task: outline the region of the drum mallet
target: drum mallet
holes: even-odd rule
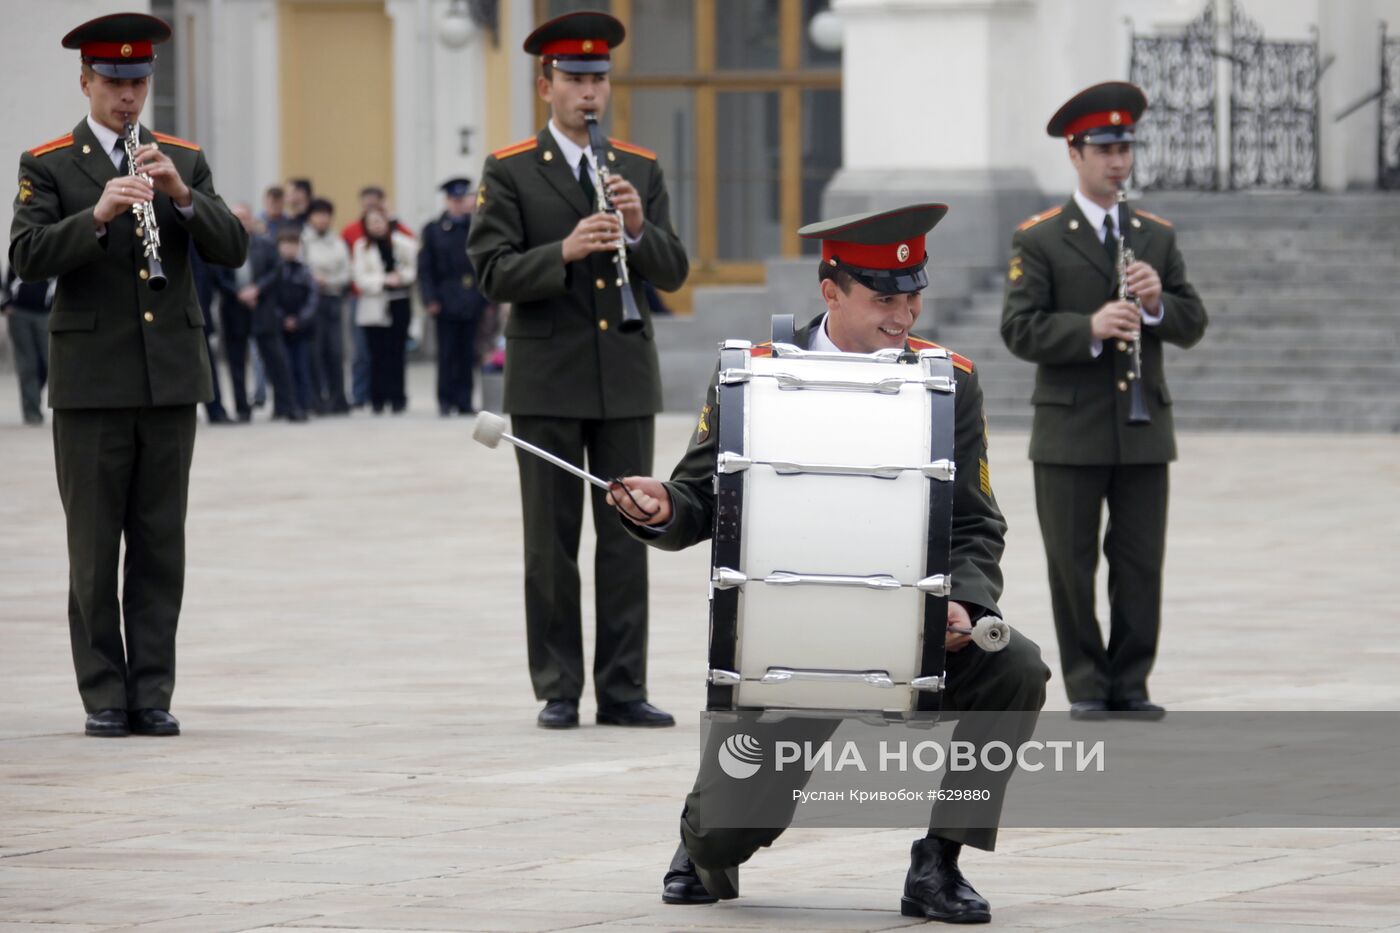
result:
[[[561,458],[516,437],[505,431],[507,424],[504,418],[490,412],[482,411],[477,414],[473,435],[474,440],[492,449],[496,448],[502,439],[549,462],[605,491],[609,490],[610,484]]]
[[[992,615],[982,616],[971,628],[960,626],[949,626],[947,630],[959,634],[969,635],[976,646],[989,653],[1003,650],[1009,642],[1011,630],[1002,618]]]

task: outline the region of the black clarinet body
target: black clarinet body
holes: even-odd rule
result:
[[[596,166],[594,184],[597,200],[597,210],[611,215],[618,219],[619,228],[622,224],[620,213],[615,207],[607,184],[610,174],[603,155],[607,151],[595,113],[585,114],[591,148]],[[637,306],[631,285],[627,259],[627,246],[620,234],[613,259],[617,272],[615,284],[620,289],[623,313],[619,328],[625,333],[634,333],[643,329],[644,321]]]

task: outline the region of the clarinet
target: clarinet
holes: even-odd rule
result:
[[[620,213],[613,204],[607,183],[610,176],[604,156],[606,150],[595,113],[585,113],[591,149],[594,155],[597,168],[594,183],[598,212],[607,213],[617,218],[620,227],[622,223]],[[623,311],[620,328],[625,334],[643,330],[644,322],[635,301],[631,286],[627,260],[627,249],[624,239],[619,235],[613,261],[617,270],[615,282],[621,293]]]
[[[168,284],[160,257],[160,235],[153,202],[142,202],[133,205],[131,209],[136,219],[136,233],[143,242],[143,249],[148,268],[141,272],[151,290],[160,291]],[[152,181],[148,174],[138,172],[136,168],[136,151],[140,145],[138,125],[129,122],[124,125],[124,148],[127,159],[129,175],[137,177],[151,185]]]
[[[1121,223],[1124,211],[1119,210],[1120,227],[1117,245],[1116,270],[1118,281],[1118,297],[1120,301],[1131,301],[1135,306],[1139,315],[1138,335],[1131,341],[1131,359],[1127,378],[1130,388],[1130,410],[1127,420],[1127,424],[1149,424],[1151,419],[1145,404],[1145,392],[1142,380],[1141,349],[1141,316],[1142,306],[1140,300],[1129,291],[1126,281],[1127,269],[1135,260],[1135,255],[1126,244],[1126,227]],[[1126,190],[1120,187],[1117,194],[1117,205],[1126,203]]]

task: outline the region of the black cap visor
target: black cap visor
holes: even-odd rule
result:
[[[912,293],[921,291],[928,286],[928,277],[925,269],[926,261],[916,266],[893,270],[873,269],[852,266],[842,262],[837,259],[837,268],[849,274],[858,282],[867,288],[878,293],[887,295]]]
[[[86,62],[95,73],[111,79],[132,79],[150,76],[153,72],[153,60],[138,62],[123,61],[119,63],[106,61],[88,60]]]
[[[1122,142],[1135,142],[1135,136],[1131,127],[1110,126],[1090,129],[1079,135],[1079,140],[1086,143],[1101,145],[1107,145]]]
[[[597,74],[609,72],[611,67],[610,58],[597,56],[583,57],[554,56],[551,60],[554,68],[567,73],[578,74]]]

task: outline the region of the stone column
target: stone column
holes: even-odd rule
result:
[[[968,290],[981,285],[986,272],[1001,264],[1013,225],[1046,203],[1033,176],[1028,142],[1048,118],[1034,89],[1047,81],[1034,62],[1035,0],[833,0],[843,26],[843,165],[824,193],[823,214],[828,217],[922,201],[943,201],[950,205],[950,215],[929,239],[933,275],[964,276]]]

